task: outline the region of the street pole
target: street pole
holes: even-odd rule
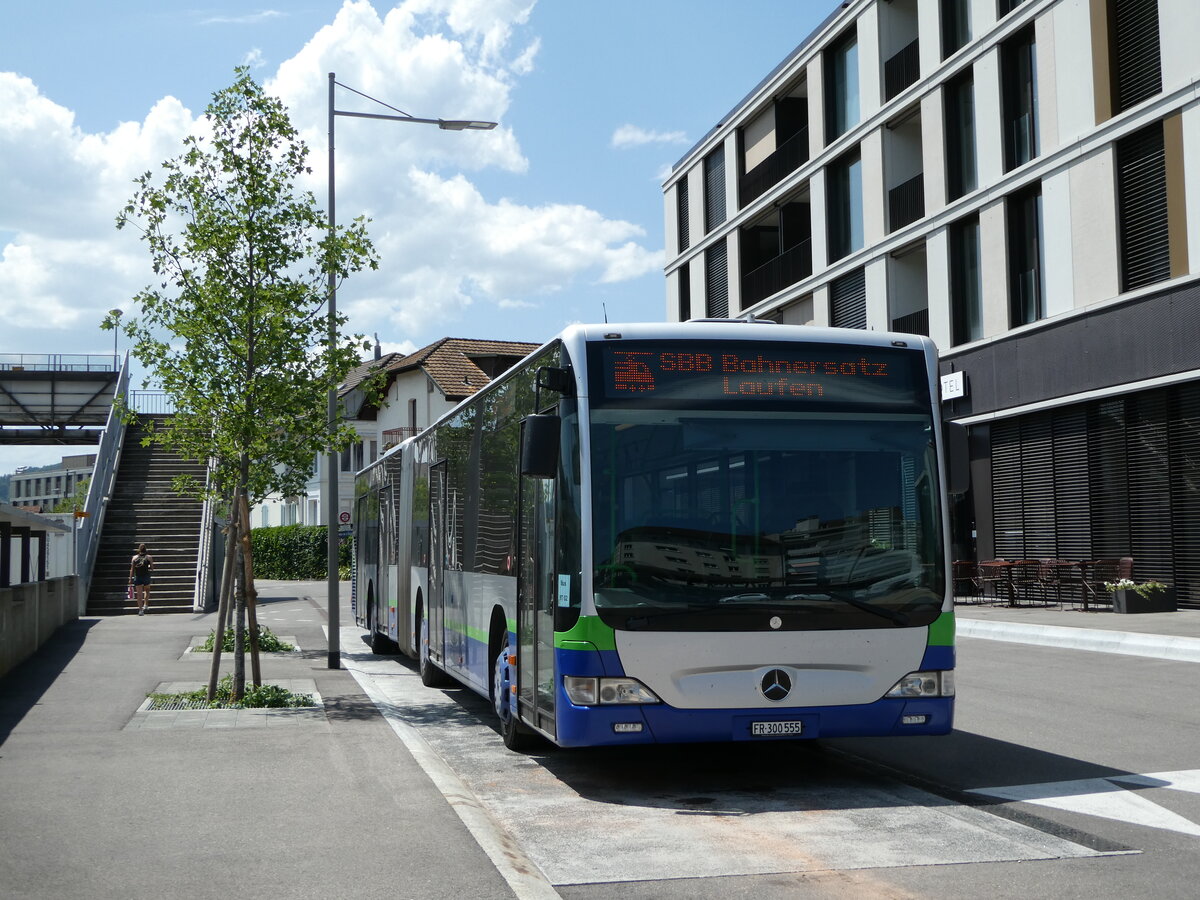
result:
[[[339,624],[340,606],[338,572],[338,454],[333,445],[338,423],[338,407],[337,384],[332,383],[328,395],[328,422],[330,449],[327,460],[326,484],[323,490],[327,502],[328,568],[328,669],[340,668]],[[335,232],[335,116],[340,115],[351,117],[436,125],[443,130],[454,131],[475,130],[486,131],[495,128],[497,123],[489,121],[432,119],[415,117],[352,88],[346,89],[402,114],[392,115],[336,110],[334,99],[336,81],[334,72],[328,74],[328,227],[331,241]],[[332,267],[327,274],[329,351],[332,355],[337,337],[336,306],[336,278]]]
[[[328,583],[327,587],[328,605],[328,669],[340,669],[340,602],[338,560],[338,454],[333,442],[338,423],[338,400],[336,384],[332,378],[328,393],[328,422],[330,445],[327,461],[326,503]],[[328,228],[331,241],[335,233],[335,120],[334,105],[335,73],[328,74]],[[331,369],[337,336],[336,303],[336,276],[331,266],[327,276],[329,349]]]

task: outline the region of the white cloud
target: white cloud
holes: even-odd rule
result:
[[[200,25],[224,25],[228,24],[239,25],[257,24],[286,16],[284,12],[277,10],[265,10],[240,16],[215,16],[202,19]]]
[[[242,64],[249,67],[254,70],[261,69],[267,64],[260,48],[255,47],[246,53],[242,60]]]
[[[661,253],[645,248],[643,229],[581,205],[550,203],[535,206],[484,196],[470,174],[487,170],[521,174],[529,167],[516,134],[503,124],[517,79],[531,70],[539,45],[525,27],[531,4],[522,0],[409,0],[381,15],[366,0],[347,0],[333,19],[265,81],[268,90],[282,98],[311,151],[312,178],[304,185],[325,205],[327,73],[335,70],[339,81],[421,117],[482,118],[503,123],[492,132],[447,132],[428,126],[339,118],[337,122],[337,218],[344,223],[360,213],[373,218],[369,230],[382,258],[380,271],[353,276],[339,293],[339,308],[350,314],[353,331],[379,334],[385,348],[412,349],[440,336],[468,331],[498,309],[513,314],[536,308],[567,309],[570,285],[631,280],[661,268]],[[130,298],[153,280],[145,247],[131,229],[115,230],[114,216],[134,192],[133,178],[180,154],[185,134],[203,129],[203,121],[172,97],[164,97],[138,122],[125,122],[105,133],[86,133],[76,125],[73,113],[43,96],[28,78],[0,72],[0,231],[13,237],[0,247],[0,317],[12,345],[53,343],[62,352],[111,352],[112,335],[97,328],[105,311],[115,306],[130,309]],[[339,90],[338,109],[369,110],[370,101]]]
[[[680,131],[666,132],[650,131],[631,124],[623,124],[616,129],[611,140],[611,145],[615,148],[622,149],[650,144],[687,144],[687,137],[685,133]]]

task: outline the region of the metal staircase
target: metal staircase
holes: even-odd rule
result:
[[[178,475],[188,473],[203,481],[206,472],[203,464],[188,462],[158,446],[143,447],[140,442],[147,433],[143,423],[154,417],[142,415],[138,423],[128,427],[113,490],[104,519],[87,602],[87,615],[112,615],[136,613],[136,603],[127,597],[130,561],[139,543],[145,543],[156,563],[149,600],[152,613],[193,612],[203,510],[202,502],[174,493],[171,481]]]

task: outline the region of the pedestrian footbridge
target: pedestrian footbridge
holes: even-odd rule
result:
[[[98,444],[107,422],[123,367],[118,356],[58,354],[11,354],[0,354],[0,444]]]

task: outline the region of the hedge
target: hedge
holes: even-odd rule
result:
[[[274,580],[318,580],[328,576],[326,526],[288,525],[290,526],[251,528],[251,537],[255,578]],[[351,539],[347,537],[339,542],[339,568],[344,572],[348,571],[351,563]]]

